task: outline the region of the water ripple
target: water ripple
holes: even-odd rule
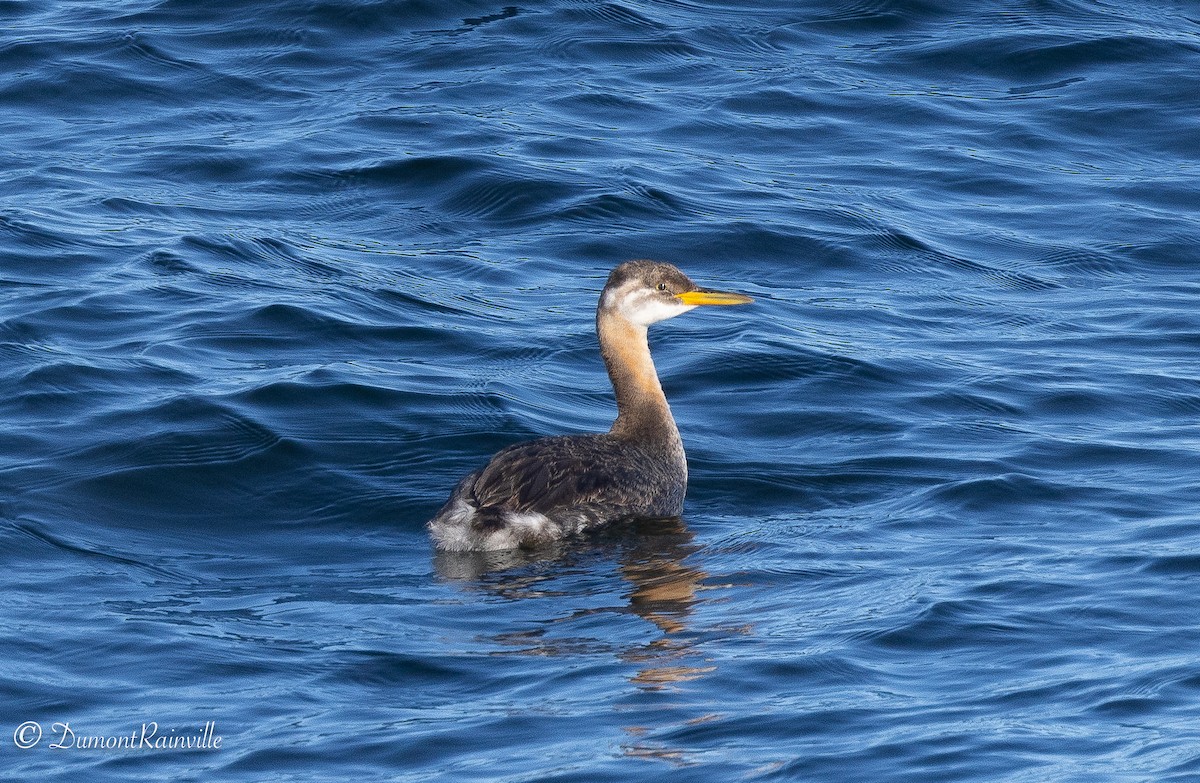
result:
[[[775,2],[408,3],[275,0],[239,10],[193,0],[139,0],[121,5],[0,3],[12,33],[0,45],[4,270],[0,274],[0,559],[7,574],[1,688],[13,717],[119,736],[148,719],[181,733],[212,719],[225,740],[219,753],[157,754],[135,770],[109,753],[14,754],[13,779],[304,778],[487,779],[1186,780],[1197,771],[1196,527],[1200,320],[1195,307],[1197,22],[1178,5],[847,0],[819,7]],[[683,519],[642,521],[543,551],[434,556],[423,526],[458,480],[498,449],[529,436],[606,430],[616,410],[594,337],[593,306],[611,266],[633,256],[675,261],[701,284],[752,294],[748,308],[705,308],[650,331],[656,361],[689,455],[689,495]]]

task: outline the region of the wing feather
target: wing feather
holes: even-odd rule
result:
[[[479,507],[498,507],[514,511],[547,513],[564,507],[603,504],[618,506],[630,503],[636,504],[636,499],[628,496],[638,493],[637,471],[631,463],[629,450],[607,435],[544,438],[514,445],[497,453],[475,480],[472,493]]]

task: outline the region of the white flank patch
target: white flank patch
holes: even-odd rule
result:
[[[430,522],[429,529],[437,550],[456,552],[481,551],[495,551],[547,544],[562,537],[562,529],[543,514],[530,512],[522,513],[505,513],[504,519],[505,524],[498,530],[483,532],[476,529],[472,523],[477,509],[464,501],[457,501],[449,511]]]
[[[447,513],[441,515],[430,521],[428,527],[437,549],[445,551],[470,551],[475,548],[470,544],[471,522],[476,510],[472,505],[458,499]]]
[[[503,531],[510,531],[515,543],[503,548],[513,548],[521,545],[544,544],[557,539],[561,537],[562,529],[543,514],[531,512],[506,514],[505,518],[506,526]]]

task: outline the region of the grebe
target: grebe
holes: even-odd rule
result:
[[[601,353],[616,396],[618,415],[609,433],[548,437],[513,445],[495,454],[487,465],[462,479],[428,527],[436,548],[446,551],[470,551],[532,548],[621,519],[680,516],[687,482],[687,467],[681,438],[661,386],[647,344],[648,325],[679,315],[701,305],[736,305],[754,301],[745,295],[701,288],[671,264],[636,259],[619,265],[611,272],[598,302],[596,321]]]

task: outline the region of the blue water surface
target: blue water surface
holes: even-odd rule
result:
[[[0,1],[0,511],[0,754],[6,779],[48,781],[1200,781],[1200,13],[1188,2],[870,0],[706,2],[681,0],[383,1]],[[606,430],[615,412],[593,333],[593,305],[610,268],[637,256],[675,262],[702,284],[750,293],[755,306],[691,314],[654,328],[651,345],[688,450],[692,482],[683,521],[634,524],[550,552],[435,555],[423,527],[457,480],[507,443],[546,434]],[[219,748],[103,747],[107,737],[199,735],[211,723]]]

